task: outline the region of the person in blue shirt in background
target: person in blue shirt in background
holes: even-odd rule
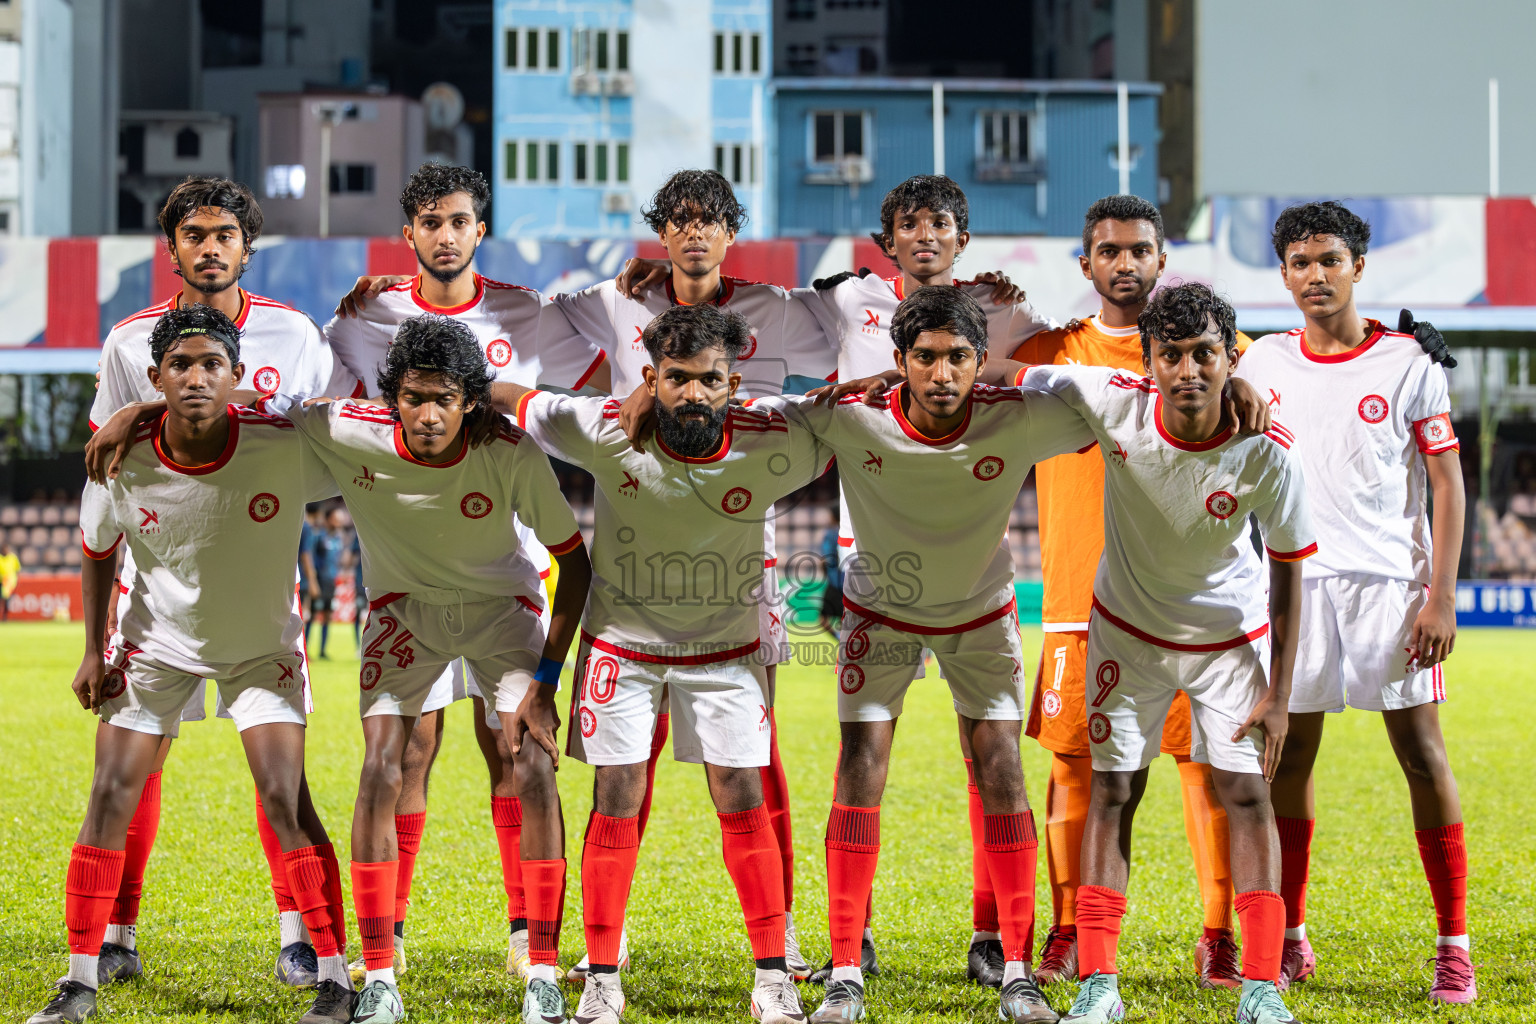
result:
[[[836,637],[843,612],[843,576],[840,566],[841,551],[839,545],[840,507],[834,504],[831,508],[832,521],[824,535],[821,548],[826,583],[821,602],[821,628]]]
[[[310,584],[311,608],[306,634],[317,621],[320,625],[320,645],[318,658],[327,659],[328,634],[337,578],[346,549],[346,537],[343,511],[338,505],[324,514],[324,528],[315,531],[309,550],[314,573]]]

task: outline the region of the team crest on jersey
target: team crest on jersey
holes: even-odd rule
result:
[[[505,367],[510,363],[512,356],[512,349],[508,340],[498,338],[489,343],[486,348],[486,358],[492,364],[498,367]]]
[[[139,511],[143,517],[138,529],[139,535],[148,535],[159,534],[161,530],[158,511],[139,506]]]
[[[126,690],[126,675],[123,669],[117,667],[113,667],[108,669],[103,679],[101,695],[104,700],[115,699],[123,695]]]
[[[581,707],[579,713],[580,730],[583,736],[590,739],[595,733],[597,725],[595,714],[588,707]]]
[[[1004,462],[1001,458],[994,456],[987,456],[978,461],[973,467],[972,473],[978,480],[985,481],[993,480],[1003,472]]]
[[[842,692],[850,695],[859,692],[864,684],[865,680],[864,672],[859,665],[844,665],[839,675],[839,682]]]
[[[1090,740],[1094,743],[1104,743],[1109,739],[1112,731],[1110,721],[1103,713],[1096,712],[1088,719],[1088,728]]]
[[[872,451],[866,449],[866,453],[869,457],[862,464],[863,469],[876,475],[881,475],[883,464],[883,460],[881,456],[877,455]]]
[[[1048,718],[1055,718],[1062,709],[1062,702],[1058,693],[1054,690],[1046,690],[1042,696],[1041,706],[1044,716]]]
[[[1207,511],[1214,517],[1220,520],[1226,520],[1237,511],[1238,505],[1237,499],[1229,492],[1222,490],[1218,490],[1207,497],[1205,504]]]
[[[361,473],[353,478],[353,484],[364,490],[372,491],[375,480],[375,473],[369,470],[367,466],[361,466]]]
[[[281,384],[281,375],[275,367],[266,366],[257,370],[252,377],[253,386],[259,391],[265,394],[273,394],[277,392]]]
[[[493,502],[489,497],[479,492],[469,492],[461,501],[461,512],[465,517],[478,520],[486,516],[493,509]]]
[[[377,684],[381,676],[382,670],[379,662],[371,660],[363,663],[360,676],[360,688],[365,691],[373,689]]]
[[[264,523],[269,521],[278,513],[280,506],[279,498],[268,492],[262,492],[253,497],[248,506],[248,513],[253,520],[258,523]]]
[[[1442,414],[1420,421],[1415,426],[1421,448],[1432,449],[1443,445],[1452,439],[1453,433],[1448,414]]]
[[[726,492],[721,502],[721,507],[726,513],[734,515],[743,511],[749,507],[752,501],[752,493],[744,487],[735,487]]]
[[[1389,408],[1387,400],[1381,396],[1372,394],[1367,396],[1360,401],[1358,411],[1361,419],[1368,423],[1374,424],[1382,422],[1388,416]]]
[[[757,340],[755,335],[749,335],[749,342],[746,348],[737,358],[742,359],[750,358],[755,354],[757,346]]]

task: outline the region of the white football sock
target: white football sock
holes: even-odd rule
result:
[[[1000,933],[996,932],[982,931],[974,931],[969,944],[973,946],[979,942],[990,941],[1000,941]]]
[[[295,943],[312,944],[300,912],[296,911],[283,911],[279,913],[280,933],[280,947],[286,947]]]
[[[1469,936],[1466,934],[1455,936],[1437,936],[1437,947],[1444,946],[1455,946],[1465,949],[1470,949]]]
[[[836,967],[832,969],[831,981],[851,981],[862,985],[864,980],[860,966]]]
[[[136,950],[136,925],[128,925],[108,924],[104,937],[104,941],[118,945],[130,950]]]
[[[1305,923],[1293,928],[1286,928],[1284,932],[1284,938],[1288,940],[1299,941],[1306,939],[1306,930]]]
[[[364,980],[364,987],[376,981],[382,981],[392,986],[397,985],[393,966],[379,970],[367,969]]]
[[[98,970],[99,954],[75,954],[71,953],[67,980],[79,983],[95,991],[98,986]]]
[[[318,981],[323,982],[328,980],[336,983],[349,990],[353,987],[344,954],[335,956],[323,956],[318,958]]]
[[[545,964],[531,964],[528,970],[529,977],[529,981],[538,980],[542,980],[551,983],[556,983],[555,965]]]
[[[1021,979],[1025,977],[1025,962],[1021,960],[1010,960],[1005,962],[1005,968],[1002,983],[1005,986],[1013,981]]]

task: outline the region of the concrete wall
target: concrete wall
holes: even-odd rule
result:
[[[1508,194],[1536,194],[1536,65],[1530,54],[1536,35],[1536,4],[1528,0],[1488,0],[1450,5],[1442,0],[1300,0],[1284,5],[1206,0],[1198,4],[1196,89],[1198,97],[1198,191],[1205,195],[1416,195],[1485,193],[1489,182],[1487,95],[1488,77],[1500,78],[1502,99],[1502,190]]]

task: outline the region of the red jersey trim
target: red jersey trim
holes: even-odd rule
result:
[[[407,596],[404,592],[387,593],[375,599],[371,600],[368,607],[370,612],[381,609],[401,598]]]
[[[582,532],[578,531],[565,541],[555,545],[546,546],[546,550],[552,555],[559,556],[567,554],[575,550],[583,544]],[[541,579],[547,577],[547,571],[541,575]]]
[[[854,543],[854,538],[839,536],[838,541],[838,546],[851,547]]]
[[[396,452],[404,461],[427,468],[440,469],[445,469],[453,467],[463,460],[469,450],[469,445],[466,438],[461,435],[461,445],[459,453],[452,459],[446,462],[437,464],[429,463],[418,459],[410,453],[403,440],[403,432],[401,424],[395,422],[392,434]]]
[[[125,318],[114,325],[112,329],[114,331],[135,321],[148,317],[158,317],[175,306],[180,293],[158,303],[146,308]]]
[[[898,425],[909,438],[925,445],[935,447],[955,442],[964,434],[971,421],[974,404],[968,396],[965,414],[959,426],[948,434],[938,438],[930,438],[912,426],[902,410],[900,396],[901,392],[908,387],[904,380],[896,388],[889,392],[890,398],[888,406]]]
[[[123,539],[124,534],[120,533],[108,548],[99,552],[92,549],[85,541],[85,537],[82,528],[81,532],[81,542],[83,553],[88,557],[94,560],[100,561],[112,556],[116,551]],[[121,592],[126,593],[126,589]]]
[[[775,568],[778,563],[777,557],[773,558],[765,559],[764,564],[764,568]]]
[[[1266,635],[1270,629],[1267,623],[1248,633],[1229,640],[1206,644],[1185,644],[1164,640],[1153,636],[1124,621],[1107,610],[1095,595],[1092,602],[1093,610],[1111,624],[1128,634],[1146,643],[1165,649],[1193,653],[1208,653],[1224,651],[1245,645]]]
[[[586,385],[591,378],[603,364],[607,358],[607,352],[600,350],[592,363],[582,375],[578,379],[571,390],[579,390]]]
[[[1182,451],[1193,452],[1209,451],[1222,445],[1234,436],[1236,429],[1234,425],[1229,424],[1225,430],[1219,432],[1214,437],[1202,442],[1187,442],[1176,437],[1167,430],[1163,421],[1163,403],[1161,393],[1156,400],[1154,410],[1154,421],[1159,435],[1171,446]]]
[[[514,417],[520,429],[527,430],[526,417],[526,412],[528,404],[533,397],[539,393],[535,390],[531,390],[526,392],[520,397],[515,405],[514,412]]]
[[[1388,333],[1380,322],[1366,317],[1371,332],[1361,344],[1345,352],[1329,354],[1321,354],[1314,351],[1307,343],[1305,328],[1298,335],[1300,352],[1304,357],[1313,362],[1329,364],[1345,362],[1364,354]]]
[[[353,390],[349,397],[353,399],[362,399],[367,397],[367,390],[363,382],[361,380],[357,381]]]
[[[660,656],[625,648],[593,636],[584,629],[580,632],[583,640],[596,650],[632,661],[650,664],[683,665],[696,666],[739,660],[757,651],[762,643],[760,638],[738,647],[710,654],[678,657]]]
[[[718,307],[724,306],[730,301],[738,284],[749,283],[732,277],[721,275],[721,283],[716,298],[710,303]],[[676,306],[689,306],[695,304],[685,302],[677,298],[672,280],[669,276],[665,282],[665,291],[670,304]]]
[[[241,420],[236,406],[228,405],[228,434],[225,447],[221,454],[212,462],[198,466],[184,466],[170,459],[164,452],[161,445],[163,426],[168,410],[160,415],[153,423],[152,446],[161,463],[167,468],[179,474],[193,476],[209,474],[223,467],[231,458],[237,447]]]
[[[713,454],[703,457],[689,457],[680,455],[672,451],[665,443],[658,432],[655,436],[656,443],[661,450],[674,460],[687,464],[704,464],[716,462],[724,458],[730,452],[733,430],[732,417],[728,416],[722,434],[722,438],[719,448]]]
[[[963,623],[951,626],[939,627],[916,624],[893,618],[865,608],[845,596],[844,607],[858,615],[889,627],[913,634],[934,636],[941,635],[950,635],[967,632],[1003,618],[1010,614],[1016,615],[1016,599],[1012,600],[1006,605]]]
[[[1303,548],[1292,552],[1277,552],[1266,545],[1266,551],[1271,559],[1282,562],[1300,561],[1318,552],[1318,546],[1315,542]]]
[[[519,604],[531,611],[536,615],[540,615],[541,611],[537,604],[527,597],[522,595],[517,595],[515,599]]]
[[[411,297],[418,307],[429,312],[450,316],[462,313],[471,309],[482,301],[485,289],[485,281],[478,273],[473,276],[476,286],[474,296],[468,301],[459,305],[448,307],[436,306],[426,301],[420,294],[421,276],[419,272],[410,288]]]

